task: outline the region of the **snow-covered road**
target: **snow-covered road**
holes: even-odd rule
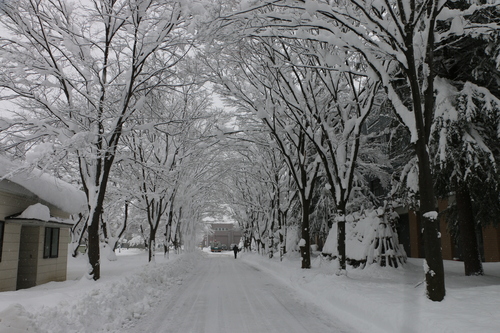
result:
[[[355,332],[337,318],[330,317],[314,304],[307,303],[294,294],[294,291],[282,285],[279,281],[245,262],[224,254],[208,255],[205,260],[200,261],[193,273],[186,276],[182,283],[171,289],[160,302],[148,313],[130,327],[128,332],[149,332],[181,333],[197,332],[215,333],[296,332]]]
[[[423,286],[414,287],[423,279],[422,259],[410,259],[404,268],[390,269],[373,265],[364,269],[349,269],[347,276],[336,276],[337,263],[316,258],[311,270],[300,269],[300,255],[296,252],[288,253],[281,263],[278,258],[269,259],[256,253],[241,253],[243,258],[233,259],[229,253],[215,254],[200,251],[164,256],[159,252],[154,263],[147,263],[148,252],[132,249],[119,252],[117,261],[102,261],[102,277],[98,282],[85,278],[87,263],[84,257],[69,258],[67,281],[49,283],[27,289],[0,293],[0,333],[88,333],[105,332],[109,333],[228,332],[234,333],[247,332],[355,332],[388,333],[499,332],[500,320],[497,314],[500,291],[500,263],[484,263],[485,277],[463,277],[463,262],[445,261],[447,296],[444,302],[436,303],[426,300]]]

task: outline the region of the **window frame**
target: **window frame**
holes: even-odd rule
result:
[[[45,259],[54,258],[58,258],[59,250],[60,228],[49,227],[45,227],[44,243],[43,252],[43,258]]]

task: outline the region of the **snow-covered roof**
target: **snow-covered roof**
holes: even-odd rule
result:
[[[13,223],[20,223],[23,225],[28,225],[50,227],[70,227],[74,225],[74,221],[70,219],[63,219],[56,217],[50,216],[50,211],[48,207],[40,203],[35,203],[37,204],[32,205],[25,209],[22,213],[6,217],[6,221]]]
[[[62,180],[36,169],[29,171],[20,169],[20,166],[15,164],[4,156],[0,156],[0,179],[6,179],[23,187],[48,203],[70,214],[74,214],[82,212],[86,207],[86,198],[85,193],[72,185]]]

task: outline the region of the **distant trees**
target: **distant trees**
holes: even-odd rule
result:
[[[379,82],[373,82],[359,69],[364,66],[360,57],[353,52],[346,52],[323,43],[302,41],[286,37],[264,37],[246,38],[236,44],[229,42],[221,57],[209,64],[217,74],[214,81],[221,86],[220,94],[242,109],[247,109],[262,121],[287,165],[301,199],[302,221],[302,237],[305,241],[303,257],[308,257],[311,205],[316,191],[315,186],[321,175],[332,198],[336,214],[345,215],[350,200],[356,195],[351,190],[360,183],[360,165],[357,161],[361,151],[361,130],[370,110],[375,107],[375,97],[379,92]],[[345,270],[345,255],[340,255],[341,265]],[[345,246],[345,242],[340,241],[339,250]],[[304,258],[303,265],[307,266],[308,260]]]
[[[302,211],[301,226],[302,238],[305,243],[301,245],[302,263],[302,268],[310,268],[309,210],[320,164],[315,158],[315,152],[310,140],[301,126],[309,127],[307,120],[298,118],[294,109],[287,105],[282,95],[279,94],[281,75],[290,75],[289,69],[280,70],[281,60],[275,57],[278,53],[272,48],[275,46],[265,40],[242,40],[232,54],[225,54],[223,67],[212,66],[218,77],[217,83],[222,84],[225,89],[220,92],[229,98],[235,98],[238,106],[251,112],[262,121],[274,144],[274,148],[280,151],[291,176],[294,180],[300,200]],[[226,66],[233,69],[232,73],[225,73]],[[272,63],[279,60],[279,64]]]
[[[180,81],[178,91],[172,90],[166,93],[160,92],[151,93],[144,103],[143,111],[134,115],[127,134],[123,139],[125,146],[122,150],[120,164],[133,179],[131,191],[135,200],[135,205],[145,213],[149,233],[147,237],[147,242],[149,253],[149,260],[153,262],[156,246],[156,235],[162,220],[166,218],[168,226],[172,227],[173,216],[177,202],[179,188],[187,175],[186,158],[193,153],[194,145],[198,137],[194,136],[194,129],[197,123],[207,118],[204,114],[207,102],[202,90],[191,84],[183,88]]]

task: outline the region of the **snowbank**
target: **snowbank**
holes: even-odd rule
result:
[[[337,262],[324,260],[319,254],[312,262],[312,269],[308,270],[300,269],[300,258],[298,254],[294,254],[280,262],[278,258],[269,259],[255,254],[247,254],[242,257],[245,261],[263,271],[274,276],[299,293],[300,297],[321,307],[327,312],[350,324],[361,332],[382,333],[417,333],[470,332],[493,333],[499,331],[500,319],[497,312],[500,295],[500,263],[484,263],[485,277],[464,277],[462,262],[445,261],[445,269],[447,294],[443,302],[432,302],[425,297],[425,284],[420,284],[424,279],[421,259],[410,258],[403,268],[385,268],[374,264],[363,269],[348,268],[347,276],[337,276]]]
[[[77,278],[63,282],[53,282],[28,289],[1,293],[0,308],[0,332],[68,333],[73,332],[116,332],[146,314],[172,286],[182,284],[183,277],[187,275],[202,256],[200,252],[185,254],[179,256],[171,255],[171,260],[157,255],[157,263],[147,263],[147,251],[124,250],[118,254],[119,260],[114,262],[103,261],[102,272],[102,279],[96,282],[85,279],[85,258],[69,258],[68,279]]]

